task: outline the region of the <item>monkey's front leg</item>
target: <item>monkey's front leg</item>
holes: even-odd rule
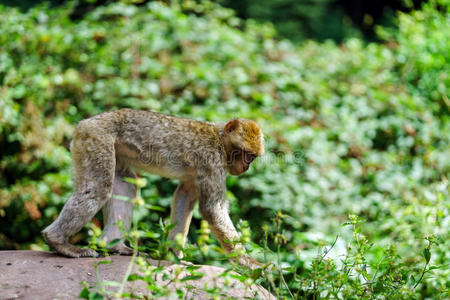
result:
[[[233,259],[236,262],[240,265],[253,269],[257,268],[262,267],[262,264],[255,260],[245,253],[245,249],[243,245],[235,242],[239,239],[239,235],[236,230],[228,214],[228,210],[218,207],[211,211],[205,210],[201,210],[203,211],[202,215],[208,222],[214,235],[218,240],[223,248],[227,253],[231,253],[242,250],[241,255],[240,255]]]
[[[215,181],[211,178],[206,180],[200,181],[198,185],[200,202],[200,211],[204,219],[208,221],[212,232],[226,252],[232,253],[242,249],[244,253],[238,256],[234,260],[241,265],[253,269],[261,267],[263,265],[245,253],[245,250],[242,244],[235,242],[239,239],[239,235],[234,226],[229,216],[228,209],[228,203],[226,199],[226,191],[224,183],[222,184],[219,180]]]
[[[174,240],[177,234],[181,234],[183,239],[182,242],[182,246],[184,247],[187,237],[194,207],[197,200],[197,196],[194,183],[190,181],[186,181],[181,183],[177,188],[173,197],[172,201],[170,221],[171,224],[176,224],[174,228],[170,232],[169,239]],[[175,254],[179,259],[183,258],[183,252],[179,249],[174,249]]]
[[[110,249],[111,252],[126,255],[132,255],[133,250],[125,245],[124,242],[123,234],[119,228],[118,223],[120,219],[122,222],[122,230],[127,233],[131,227],[133,203],[129,202],[136,196],[136,188],[134,184],[124,181],[123,177],[135,178],[135,174],[131,170],[127,171],[120,171],[115,173],[113,195],[103,208],[103,216],[105,225],[102,236],[107,242],[117,239],[121,239],[118,243]],[[115,198],[116,195],[128,197],[129,201],[126,201]]]

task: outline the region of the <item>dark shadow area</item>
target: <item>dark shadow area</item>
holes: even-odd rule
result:
[[[349,37],[360,37],[368,41],[377,40],[375,29],[377,25],[388,26],[394,26],[395,12],[400,11],[406,12],[419,8],[424,1],[420,0],[405,1],[401,0],[392,1],[388,0],[375,1],[353,0],[324,0],[306,1],[284,0],[264,0],[258,1],[244,0],[240,1],[222,0],[218,2],[226,7],[233,9],[238,17],[245,19],[251,18],[263,22],[272,22],[282,36],[295,41],[300,41],[306,39],[315,39],[321,41],[328,39],[340,42]],[[74,21],[99,6],[106,5],[115,1],[109,0],[80,0],[75,2],[71,17]],[[62,5],[70,1],[64,0],[41,0],[37,1],[29,0],[14,1],[0,0],[0,5],[17,7],[23,11],[25,11],[34,6],[46,3],[51,7]],[[136,5],[143,5],[149,2],[144,0]]]
[[[369,41],[376,39],[375,29],[376,25],[390,26],[394,25],[395,11],[408,11],[419,8],[424,1],[418,0],[410,1],[408,5],[405,1],[399,0],[391,1],[387,0],[375,1],[351,0],[332,0],[306,1],[284,0],[266,0],[258,1],[244,0],[240,1],[226,0],[221,0],[220,4],[233,9],[240,18],[253,18],[262,21],[272,22],[280,34],[292,40],[313,39],[323,40],[332,39],[339,42],[348,37],[359,36]]]

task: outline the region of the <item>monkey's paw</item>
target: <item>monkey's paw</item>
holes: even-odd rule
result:
[[[133,255],[133,249],[129,247],[122,243],[120,243],[116,245],[109,249],[109,252],[114,253],[121,254],[119,255],[124,255],[128,256]]]
[[[83,249],[67,243],[63,244],[52,244],[51,246],[59,253],[67,257],[73,258],[86,257],[97,257],[99,256],[97,252],[92,249],[86,248],[88,249]]]
[[[79,257],[99,257],[99,254],[95,251],[92,249],[81,249],[81,251],[79,253]]]

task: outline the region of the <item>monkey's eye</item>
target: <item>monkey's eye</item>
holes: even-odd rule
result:
[[[257,157],[255,154],[245,151],[243,151],[245,155],[246,160],[250,163]]]

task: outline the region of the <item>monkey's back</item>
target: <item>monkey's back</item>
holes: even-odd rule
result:
[[[103,113],[83,121],[93,123],[101,132],[110,125],[115,142],[116,156],[137,168],[168,177],[182,178],[189,170],[223,167],[225,162],[224,147],[217,124],[175,117],[154,112],[128,109],[122,109],[115,111]]]

